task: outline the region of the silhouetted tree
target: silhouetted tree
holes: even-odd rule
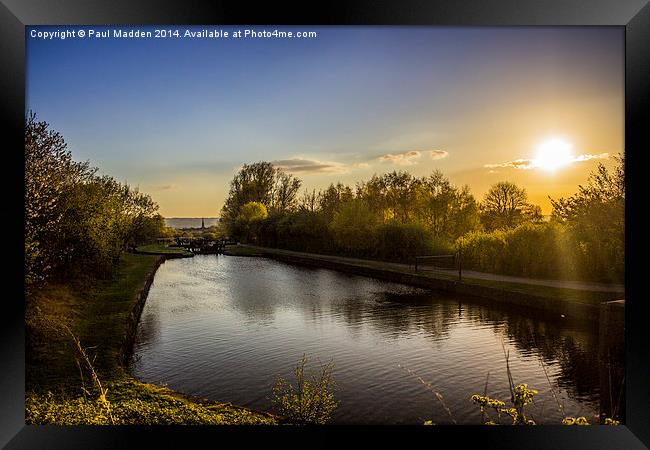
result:
[[[272,209],[274,213],[279,214],[294,211],[297,207],[297,194],[302,182],[301,180],[290,174],[284,173],[281,169],[276,169],[275,182],[274,184],[273,195]]]
[[[301,211],[305,211],[313,213],[317,211],[319,207],[318,202],[319,194],[317,194],[315,188],[310,192],[306,190],[300,200],[299,208]]]
[[[323,215],[324,215],[328,222],[332,220],[335,214],[339,209],[341,205],[352,200],[354,197],[352,190],[349,186],[346,186],[339,182],[336,185],[332,184],[326,189],[319,194],[319,208]]]
[[[556,200],[549,197],[553,206],[552,220],[566,225],[573,233],[580,251],[583,270],[590,273],[594,277],[603,278],[607,277],[621,282],[624,276],[625,208],[625,162],[624,155],[620,155],[615,158],[617,165],[611,172],[602,164],[598,164],[596,171],[590,174],[587,186],[579,185],[577,193],[570,197]]]
[[[421,181],[405,171],[394,171],[380,176],[374,175],[369,181],[360,183],[357,187],[357,197],[363,199],[371,210],[377,214],[380,220],[395,220],[401,223],[407,223],[414,218],[417,208],[417,194]]]
[[[519,187],[514,183],[506,181],[502,181],[493,185],[485,195],[480,207],[482,216],[482,220],[487,229],[510,228],[515,226],[523,221],[523,212],[527,205],[527,195],[525,189]]]

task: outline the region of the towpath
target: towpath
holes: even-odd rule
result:
[[[623,295],[625,291],[623,284],[610,284],[595,282],[560,280],[538,279],[481,272],[469,270],[462,270],[462,279],[478,279],[531,285],[535,285],[595,292],[617,292]],[[403,271],[414,271],[414,265],[346,257],[301,252],[240,244],[245,247],[257,250],[263,253],[293,255],[346,264],[353,264],[377,268],[390,268]],[[457,269],[433,269],[423,266],[418,272],[434,275],[439,272],[450,276],[457,274]]]

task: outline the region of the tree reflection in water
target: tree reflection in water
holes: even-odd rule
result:
[[[603,374],[613,373],[613,386],[620,385],[615,371],[603,370],[603,359],[599,354],[599,334],[593,323],[573,322],[554,315],[473,298],[442,293],[321,269],[298,267],[266,259],[206,256],[169,261],[159,269],[142,316],[135,353],[140,358],[134,366],[134,374],[154,382],[161,380],[182,391],[266,410],[269,390],[277,375],[287,375],[303,352],[325,361],[333,359],[341,403],[334,420],[343,423],[417,423],[432,418],[431,408],[437,402],[403,367],[435,385],[460,423],[479,423],[481,415],[468,399],[474,393],[483,392],[487,371],[491,372],[488,392],[500,398],[508,391],[502,341],[510,351],[514,378],[541,391],[537,414],[549,418],[539,423],[553,423],[561,417],[549,393],[551,388],[539,364],[544,364],[552,384],[575,415],[581,408],[597,412],[599,394],[605,386]],[[439,424],[450,419],[443,410],[435,412]]]

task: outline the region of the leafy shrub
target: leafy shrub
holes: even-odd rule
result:
[[[377,227],[375,242],[377,243],[375,256],[382,259],[402,261],[404,262],[411,261],[415,255],[449,254],[454,253],[453,246],[444,239],[436,238],[423,225],[416,223],[408,223],[404,224],[396,222],[391,222]]]
[[[609,279],[606,273],[593,271],[593,260],[588,259],[592,254],[585,244],[580,242],[571,228],[559,223],[552,223],[535,224],[527,223],[509,230],[497,230],[490,232],[473,232],[457,240],[456,245],[462,252],[462,263],[464,268],[488,272],[536,278],[575,279]]]
[[[347,254],[355,254],[359,256],[368,256],[372,254],[375,248],[374,235],[374,231],[377,224],[377,219],[376,215],[363,200],[355,199],[341,205],[339,211],[336,212],[330,224],[330,229],[337,247]]]
[[[324,424],[330,420],[332,411],[339,405],[334,399],[333,392],[335,385],[332,375],[333,366],[331,362],[321,366],[319,376],[313,375],[308,379],[305,378],[305,366],[308,360],[304,354],[295,369],[296,385],[290,384],[280,376],[273,389],[273,403],[290,422],[298,424]]]
[[[278,217],[266,227],[266,230],[273,228],[272,234],[275,239],[274,246],[294,250],[312,252],[326,251],[330,249],[332,238],[326,221],[324,216],[313,212],[303,211],[293,213],[289,213]]]
[[[457,245],[462,252],[462,263],[464,268],[496,273],[503,272],[503,257],[506,247],[506,233],[502,230],[496,230],[492,232],[472,232],[457,240]]]

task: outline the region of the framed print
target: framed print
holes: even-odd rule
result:
[[[9,448],[111,448],[157,442],[174,446],[225,439],[285,442],[296,439],[334,441],[350,436],[395,442],[446,439],[461,443],[514,448],[648,448],[648,343],[640,282],[643,264],[641,169],[646,139],[650,7],[645,0],[574,2],[350,2],[295,8],[284,5],[252,7],[229,3],[2,1],[4,121],[8,125],[6,177],[7,305],[2,338],[5,366],[1,443]]]

